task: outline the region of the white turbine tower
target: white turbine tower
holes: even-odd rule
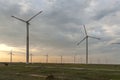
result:
[[[85,25],[83,25],[85,33],[85,37],[76,45],[78,45],[84,41],[85,39],[86,41],[86,64],[88,64],[88,38],[91,38],[100,40],[100,38],[95,38],[97,37],[89,36],[87,33],[87,29],[86,31]]]
[[[12,17],[25,23],[26,23],[27,32],[26,35],[26,64],[29,64],[29,29],[30,21],[35,17],[41,13],[43,12],[41,11],[29,19],[28,20],[24,20],[14,16],[10,16]]]

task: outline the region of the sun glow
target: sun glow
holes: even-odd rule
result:
[[[0,51],[10,51],[10,50],[14,48],[12,47],[10,47],[4,44],[0,44]]]

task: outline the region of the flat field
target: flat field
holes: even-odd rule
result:
[[[3,63],[1,63],[0,66],[0,80],[120,80],[120,65],[114,65],[106,64],[108,65],[102,64],[87,64],[89,65],[83,64],[55,64],[51,63],[47,64],[40,63],[28,64],[20,63],[16,63],[8,64],[8,66],[7,66]],[[51,75],[53,75],[54,79],[46,79],[46,78]]]

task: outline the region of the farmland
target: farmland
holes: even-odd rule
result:
[[[3,63],[1,63],[0,66],[0,80],[46,80],[46,78],[47,76],[52,75],[54,76],[54,80],[120,80],[120,65],[114,65],[106,64],[108,65],[102,64],[87,64],[89,65],[83,64],[61,64],[47,63],[49,64],[41,63],[28,64],[20,63],[14,63],[6,65]]]

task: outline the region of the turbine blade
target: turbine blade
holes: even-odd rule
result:
[[[78,45],[86,39],[86,37],[85,37],[78,43],[76,44]]]
[[[87,35],[87,31],[85,25],[83,25],[85,32],[86,36]]]
[[[25,20],[18,18],[14,16],[10,16],[12,17],[23,22],[27,22]]]
[[[35,17],[41,13],[43,12],[41,11],[39,12],[28,20],[28,23],[30,21]]]
[[[91,36],[87,36],[91,38],[100,40],[100,38],[95,37]]]

